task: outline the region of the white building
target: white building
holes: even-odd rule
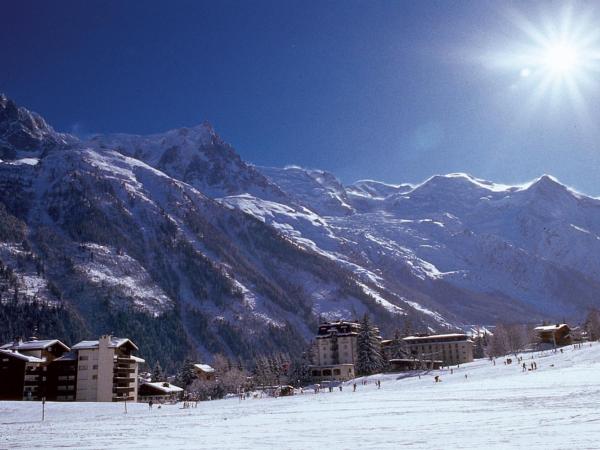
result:
[[[346,321],[331,322],[323,323],[319,326],[318,334],[315,338],[315,345],[313,353],[315,365],[310,368],[312,378],[316,380],[347,380],[355,377],[355,365],[358,359],[357,337],[361,327],[359,323]]]
[[[454,365],[473,361],[473,343],[468,335],[460,333],[452,333],[450,334],[403,337],[403,341],[408,351],[413,358],[434,362],[437,360],[441,361],[445,365]]]
[[[92,401],[105,402],[126,400],[131,401],[137,401],[138,391],[137,385],[138,371],[138,364],[145,361],[131,354],[138,350],[137,346],[127,338],[118,338],[108,335],[104,335],[99,340],[91,341],[82,341],[71,348],[77,353],[77,380],[76,401]]]

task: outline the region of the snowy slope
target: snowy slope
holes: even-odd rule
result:
[[[283,198],[282,192],[249,164],[245,163],[233,149],[219,137],[207,121],[197,126],[172,130],[164,133],[144,136],[123,134],[97,135],[85,144],[97,149],[113,149],[123,154],[145,162],[176,179],[186,182],[211,197],[247,193],[258,195],[264,198]]]
[[[0,263],[0,301],[7,305],[9,300],[62,302],[85,321],[92,335],[108,331],[149,329],[146,345],[182,346],[207,356],[218,351],[234,355],[300,349],[312,334],[319,316],[348,319],[370,312],[386,336],[408,321],[423,332],[502,321],[581,318],[596,303],[600,284],[600,259],[592,256],[600,251],[600,201],[573,191],[548,175],[519,186],[499,185],[464,174],[436,175],[417,185],[383,183],[366,179],[345,187],[332,173],[298,167],[276,168],[256,167],[244,161],[207,123],[153,135],[102,135],[85,142],[53,130],[41,117],[0,96]],[[161,320],[168,320],[178,344],[159,338]]]
[[[352,208],[350,213],[334,207],[322,213],[323,227],[307,230],[294,219],[274,221],[267,213],[262,215],[290,235],[309,239],[325,250],[330,250],[332,241],[338,241],[337,257],[378,275],[382,285],[396,293],[400,289],[393,284],[400,279],[426,296],[418,301],[450,318],[456,313],[464,320],[499,320],[497,312],[505,309],[510,321],[525,314],[531,318],[568,316],[579,317],[596,302],[595,291],[600,287],[599,260],[589,256],[600,250],[600,201],[573,191],[547,175],[527,184],[515,186],[499,185],[464,174],[437,175],[418,185],[388,185],[371,181],[361,181],[340,191],[339,183],[320,184],[321,188],[330,190],[324,199],[341,198]],[[298,174],[302,169],[294,168],[294,177],[287,177],[288,169],[261,169],[293,199],[311,211],[324,211],[324,204],[306,182],[312,170],[302,177]],[[456,290],[455,296],[439,284],[450,285]]]
[[[195,186],[200,186],[211,195],[249,191],[284,202],[286,194],[244,162],[206,126],[191,130],[176,130],[156,137],[120,136],[110,144],[78,142],[69,147],[48,147],[36,153],[35,164],[8,159],[0,164],[0,308],[33,300],[69,306],[69,310],[86,324],[90,337],[110,331],[130,336],[145,352],[160,348],[163,353],[153,356],[170,358],[170,363],[181,362],[187,351],[196,351],[205,359],[217,352],[249,358],[256,354],[285,350],[299,353],[316,327],[318,317],[354,317],[369,312],[391,330],[403,310],[380,295],[370,279],[357,279],[351,267],[339,265],[337,260],[315,246],[299,245],[277,229],[227,203],[213,200]],[[189,165],[198,157],[211,166],[190,175]],[[118,143],[139,146],[130,157],[123,147],[110,148]],[[165,151],[176,148],[179,156],[165,163]],[[319,217],[305,209],[303,215],[316,226]],[[170,348],[175,348],[184,355],[171,354]],[[239,194],[240,201],[251,194]],[[291,208],[280,203],[283,212]],[[31,333],[27,328],[17,332]]]
[[[181,405],[167,405],[151,411],[143,404],[127,404],[128,413],[124,414],[124,404],[76,403],[46,403],[46,422],[40,422],[40,404],[30,402],[0,402],[0,448],[162,448],[166,446],[173,448],[305,449],[340,448],[408,448],[423,449],[473,448],[499,449],[518,448],[553,450],[564,449],[592,449],[598,447],[600,389],[596,376],[600,368],[600,344],[575,350],[567,346],[564,353],[522,354],[529,364],[534,357],[539,370],[523,372],[518,365],[504,365],[499,358],[495,366],[485,359],[453,368],[453,375],[446,370],[411,376],[404,374],[373,376],[365,387],[358,379],[357,393],[347,383],[343,391],[312,393],[280,398],[249,399],[241,402],[237,399],[202,402],[194,409],[181,409]],[[434,375],[440,375],[443,381],[434,384]],[[382,379],[381,390],[372,381]]]

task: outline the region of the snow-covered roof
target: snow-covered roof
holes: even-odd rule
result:
[[[1,346],[0,349],[30,350],[41,350],[57,344],[61,346],[67,350],[70,348],[57,339],[52,339],[50,340],[35,340],[20,342],[12,342]]]
[[[12,350],[0,349],[0,356],[7,356],[16,358],[27,362],[36,363],[41,363],[45,362],[45,359],[41,359],[33,356],[25,355],[15,350]]]
[[[423,340],[434,340],[438,339],[459,338],[468,339],[468,335],[461,333],[450,333],[448,334],[431,335],[423,336],[411,336],[403,338],[404,341]]]
[[[76,344],[72,348],[73,350],[94,349],[99,347],[99,340],[85,340],[87,341],[82,341]],[[137,347],[130,339],[126,338],[111,337],[110,340],[109,348],[118,348],[122,346],[127,343],[130,343],[137,351]]]
[[[130,358],[139,363],[145,363],[145,360],[139,357],[132,355],[131,354]]]
[[[564,327],[568,327],[568,325],[566,324],[556,324],[554,325],[549,325],[539,326],[534,328],[535,331],[554,331],[560,328]]]
[[[174,385],[167,382],[149,382],[139,386],[145,386],[150,388],[161,392],[167,394],[182,392],[183,390],[182,388]]]
[[[209,365],[205,364],[194,364],[194,367],[206,373],[211,373],[215,371],[216,370]]]
[[[54,361],[72,361],[77,360],[77,355],[75,351],[71,351],[64,354],[60,357],[55,359]]]

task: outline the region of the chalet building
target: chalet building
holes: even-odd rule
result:
[[[44,396],[48,399],[55,399],[58,381],[54,374],[54,362],[71,349],[58,340],[39,340],[32,338],[27,341],[18,340],[1,346],[0,353],[0,400],[41,400]]]
[[[138,393],[137,383],[138,373],[138,364],[145,361],[133,355],[133,352],[138,350],[137,346],[127,338],[118,338],[107,335],[103,335],[99,340],[78,342],[73,348],[77,355],[77,378],[76,401],[85,401],[107,402],[116,401],[137,401]]]
[[[357,343],[358,337],[361,327],[360,323],[347,321],[338,321],[332,322],[322,323],[319,327],[313,350],[313,354],[315,365],[310,367],[312,378],[317,381],[322,380],[347,380],[355,377],[355,365],[358,359],[358,347]]]
[[[539,326],[533,329],[537,334],[539,341],[544,344],[550,344],[554,347],[568,345],[572,343],[571,328],[565,323],[561,324]]]
[[[413,336],[403,338],[406,347],[411,356],[421,361],[428,360],[433,362],[438,361],[442,361],[444,365],[455,365],[473,361],[473,343],[469,336],[465,334],[456,333],[452,334]]]
[[[174,385],[167,382],[149,382],[140,385],[138,393],[138,402],[147,402],[151,401],[160,403],[170,401],[175,401],[181,398],[184,390],[180,387]]]
[[[204,381],[215,381],[215,369],[207,364],[194,364],[194,369],[196,373],[197,379]]]

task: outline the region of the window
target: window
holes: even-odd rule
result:
[[[92,376],[92,380],[97,380],[98,376],[95,374],[93,375]]]
[[[79,365],[79,370],[87,370],[88,366],[86,365]]]
[[[334,375],[339,375],[341,374],[340,369],[334,369],[333,372]]]
[[[79,355],[79,360],[82,361],[86,361],[88,360],[88,356],[86,355],[81,355],[80,357]]]
[[[93,368],[95,370],[99,369],[98,368],[98,365],[93,365],[92,369]]]

